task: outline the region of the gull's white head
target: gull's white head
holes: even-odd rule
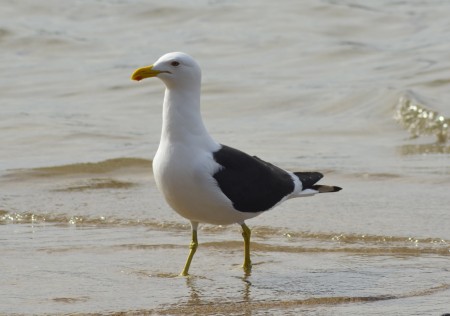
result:
[[[168,88],[179,88],[196,86],[200,87],[201,77],[201,70],[197,62],[190,56],[184,53],[179,52],[167,53],[161,57],[152,65],[138,69],[132,74],[131,79],[139,81],[146,78],[153,77],[157,77],[163,81]]]

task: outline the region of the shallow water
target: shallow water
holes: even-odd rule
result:
[[[0,22],[1,67],[0,238],[2,280],[0,284],[0,314],[40,315],[57,314],[181,315],[186,314],[241,315],[439,315],[450,312],[449,258],[450,254],[450,151],[448,143],[450,61],[449,57],[450,3],[439,1],[420,2],[358,1],[251,2],[213,1],[159,3],[143,1],[62,1],[30,2],[1,1]],[[327,174],[322,182],[345,187],[340,193],[287,201],[283,205],[251,221],[253,272],[248,276],[241,270],[242,244],[239,227],[200,226],[200,245],[192,265],[190,278],[177,277],[187,255],[190,236],[188,223],[170,210],[155,187],[150,163],[159,141],[163,87],[159,81],[130,82],[129,76],[135,68],[151,63],[167,51],[186,51],[198,59],[203,69],[203,114],[209,130],[220,142],[237,147],[290,170],[319,170]]]

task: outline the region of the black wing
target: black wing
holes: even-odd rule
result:
[[[259,212],[267,210],[274,206],[286,196],[293,192],[295,186],[291,175],[279,168],[254,156],[249,155],[236,149],[222,145],[221,149],[213,153],[214,160],[223,167],[215,173],[214,177],[223,193],[231,200],[235,209],[242,212]]]

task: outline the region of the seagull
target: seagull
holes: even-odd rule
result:
[[[341,187],[315,184],[324,176],[318,172],[291,172],[280,168],[255,156],[249,155],[241,151],[219,143],[210,136],[203,122],[200,111],[201,83],[201,67],[189,54],[174,52],[163,55],[154,64],[135,70],[130,79],[138,81],[155,76],[164,82],[165,86],[162,119],[162,129],[159,146],[153,161],[153,171],[155,182],[168,204],[180,215],[190,221],[192,236],[188,258],[180,275],[188,276],[191,263],[198,246],[197,230],[200,223],[219,225],[241,224],[244,243],[244,262],[242,266],[246,273],[250,273],[252,266],[250,256],[250,241],[251,231],[244,221],[255,217],[292,198],[310,196],[320,193],[341,191]]]

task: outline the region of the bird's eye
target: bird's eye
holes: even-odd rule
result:
[[[172,63],[171,61],[171,65],[175,67],[179,66],[181,64],[177,61],[173,61]]]

